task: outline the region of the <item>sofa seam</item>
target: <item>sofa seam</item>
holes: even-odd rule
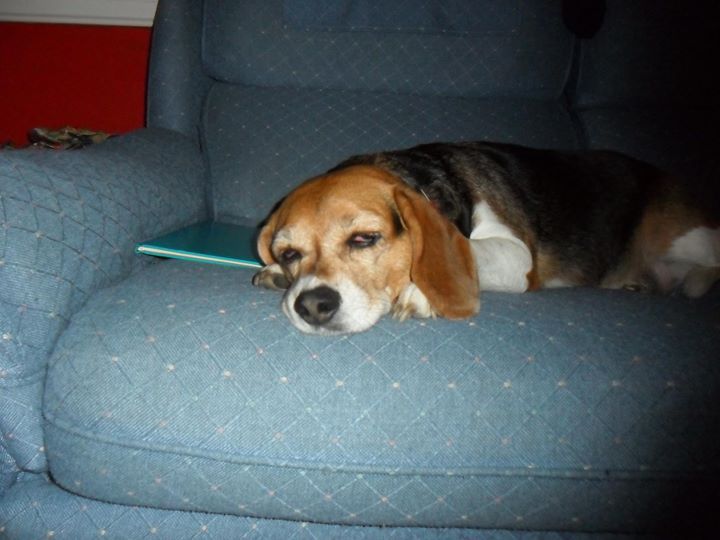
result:
[[[541,469],[530,467],[485,468],[481,469],[457,467],[449,467],[441,470],[417,468],[402,470],[391,467],[380,467],[368,465],[328,465],[315,462],[304,462],[297,460],[254,458],[247,456],[237,457],[214,450],[206,450],[155,443],[140,442],[136,440],[131,442],[122,441],[110,436],[87,432],[49,414],[43,413],[46,422],[54,428],[89,441],[105,445],[113,445],[134,450],[143,450],[155,453],[171,452],[180,456],[195,457],[220,462],[267,468],[279,468],[350,474],[369,474],[378,476],[477,477],[519,477],[562,480],[637,481],[690,480],[719,474],[713,471],[699,470],[693,473],[650,469],[643,471],[632,470],[586,469]],[[48,452],[52,453],[52,445],[48,444]]]

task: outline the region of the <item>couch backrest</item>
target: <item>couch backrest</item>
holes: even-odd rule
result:
[[[216,217],[224,220],[261,219],[281,196],[305,178],[323,172],[351,154],[402,147],[435,140],[492,139],[542,146],[574,147],[577,143],[576,133],[562,99],[573,56],[574,36],[563,24],[561,2],[544,0],[247,0],[239,2],[205,0],[202,62],[206,74],[214,81],[205,104],[202,129],[209,157]]]
[[[210,171],[210,198],[217,219],[259,221],[282,195],[306,177],[320,173],[348,155],[439,140],[492,139],[541,147],[616,148],[682,174],[715,178],[719,88],[712,69],[719,52],[720,10],[711,3],[674,0],[359,0],[160,0],[154,35],[148,105],[148,124],[202,136]],[[577,33],[581,40],[563,25],[563,14]]]
[[[612,105],[672,104],[687,107],[705,106],[713,102],[717,105],[718,82],[714,72],[720,59],[720,6],[713,8],[710,2],[687,2],[680,0],[606,0],[606,10],[602,26],[594,37],[583,42],[576,104],[581,107]]]
[[[684,2],[680,0],[606,0],[605,16],[601,28],[591,39],[582,41],[578,58],[577,82],[573,109],[584,134],[584,141],[590,148],[607,148],[622,151],[651,162],[681,177],[704,193],[717,188],[719,171],[717,123],[720,119],[720,86],[714,69],[720,58],[720,2]]]
[[[557,98],[563,90],[570,59],[572,37],[562,25],[559,2],[528,0],[249,0],[238,2],[207,0],[203,57],[208,73],[217,80],[244,85],[401,92],[413,94],[473,97],[510,96],[534,98]]]

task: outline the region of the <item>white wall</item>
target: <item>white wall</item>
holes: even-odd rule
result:
[[[131,26],[152,26],[157,0],[0,0],[0,21],[39,22],[112,25]]]

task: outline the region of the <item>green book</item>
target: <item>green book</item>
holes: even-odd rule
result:
[[[136,253],[199,262],[231,266],[259,268],[263,266],[256,252],[255,243],[258,230],[256,226],[237,225],[215,222],[203,222],[180,229],[170,233],[136,245],[135,249]]]

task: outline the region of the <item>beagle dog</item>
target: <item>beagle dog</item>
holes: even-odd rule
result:
[[[720,276],[720,223],[691,201],[682,184],[647,163],[610,151],[565,152],[486,142],[434,143],[401,150],[352,157],[326,173],[305,182],[277,205],[260,230],[257,247],[264,266],[253,278],[254,285],[287,290],[281,306],[296,328],[315,335],[365,331],[389,311],[401,320],[410,317],[466,318],[478,313],[480,290],[521,292],[553,287],[588,286],[670,291],[677,287],[692,298],[704,294]]]

